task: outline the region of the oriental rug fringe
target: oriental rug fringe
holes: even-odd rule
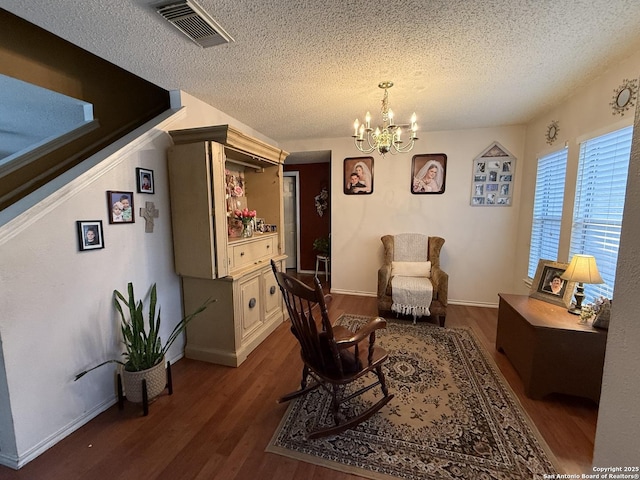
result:
[[[338,435],[308,441],[305,434],[319,425],[333,424],[330,396],[321,389],[317,389],[290,404],[266,451],[375,480],[398,478],[412,480],[478,479],[519,480],[542,479],[544,475],[558,473],[553,456],[490,357],[485,353],[471,330],[464,328],[441,328],[428,323],[412,324],[406,321],[391,319],[385,331],[378,331],[376,342],[390,353],[384,369],[390,392],[395,394],[394,399],[370,419],[354,428]],[[355,412],[366,402],[373,402],[382,395],[377,387],[345,407]],[[337,323],[353,330],[367,321],[369,317],[344,314]]]

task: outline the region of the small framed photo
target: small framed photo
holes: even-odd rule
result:
[[[357,157],[355,158],[345,158],[344,163],[344,193],[348,195],[357,194],[371,194],[373,191],[373,157]]]
[[[261,233],[265,233],[265,222],[264,218],[255,218],[255,227],[256,231]]]
[[[228,236],[231,238],[240,238],[242,234],[243,228],[242,221],[234,217],[230,217],[227,219],[228,225]]]
[[[142,168],[136,168],[137,192],[140,193],[153,194],[155,193],[154,186],[154,179],[153,170],[144,169]]]
[[[91,221],[76,221],[78,239],[79,243],[79,251],[100,249],[104,248],[104,243],[102,221],[98,220],[93,220]]]
[[[412,161],[411,194],[443,194],[445,190],[446,170],[447,155],[443,154],[423,154],[413,156]]]
[[[575,288],[575,282],[568,282],[560,277],[568,267],[568,263],[556,262],[540,258],[532,284],[529,296],[550,303],[568,308],[570,306]]]
[[[129,223],[135,223],[134,207],[133,192],[119,191],[107,191],[107,197],[109,221],[110,224]]]

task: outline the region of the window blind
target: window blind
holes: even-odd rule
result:
[[[538,163],[534,199],[533,216],[528,269],[528,277],[534,278],[539,259],[557,260],[562,213],[567,161],[567,149],[563,149],[542,157],[538,159]]]
[[[625,197],[633,128],[629,127],[583,142],[580,147],[580,153],[570,249],[570,255],[579,254],[594,255],[600,273],[605,283],[601,284],[585,284],[585,302],[590,303],[600,296],[612,298],[613,292]]]

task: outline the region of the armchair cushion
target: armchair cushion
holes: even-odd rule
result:
[[[421,262],[414,262],[392,261],[392,276],[420,277],[431,278],[431,261]]]

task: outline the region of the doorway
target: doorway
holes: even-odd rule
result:
[[[284,228],[285,246],[285,252],[288,256],[286,260],[286,269],[295,269],[297,273],[300,269],[299,254],[300,249],[299,216],[299,172],[294,171],[290,172],[284,172],[283,183]]]

